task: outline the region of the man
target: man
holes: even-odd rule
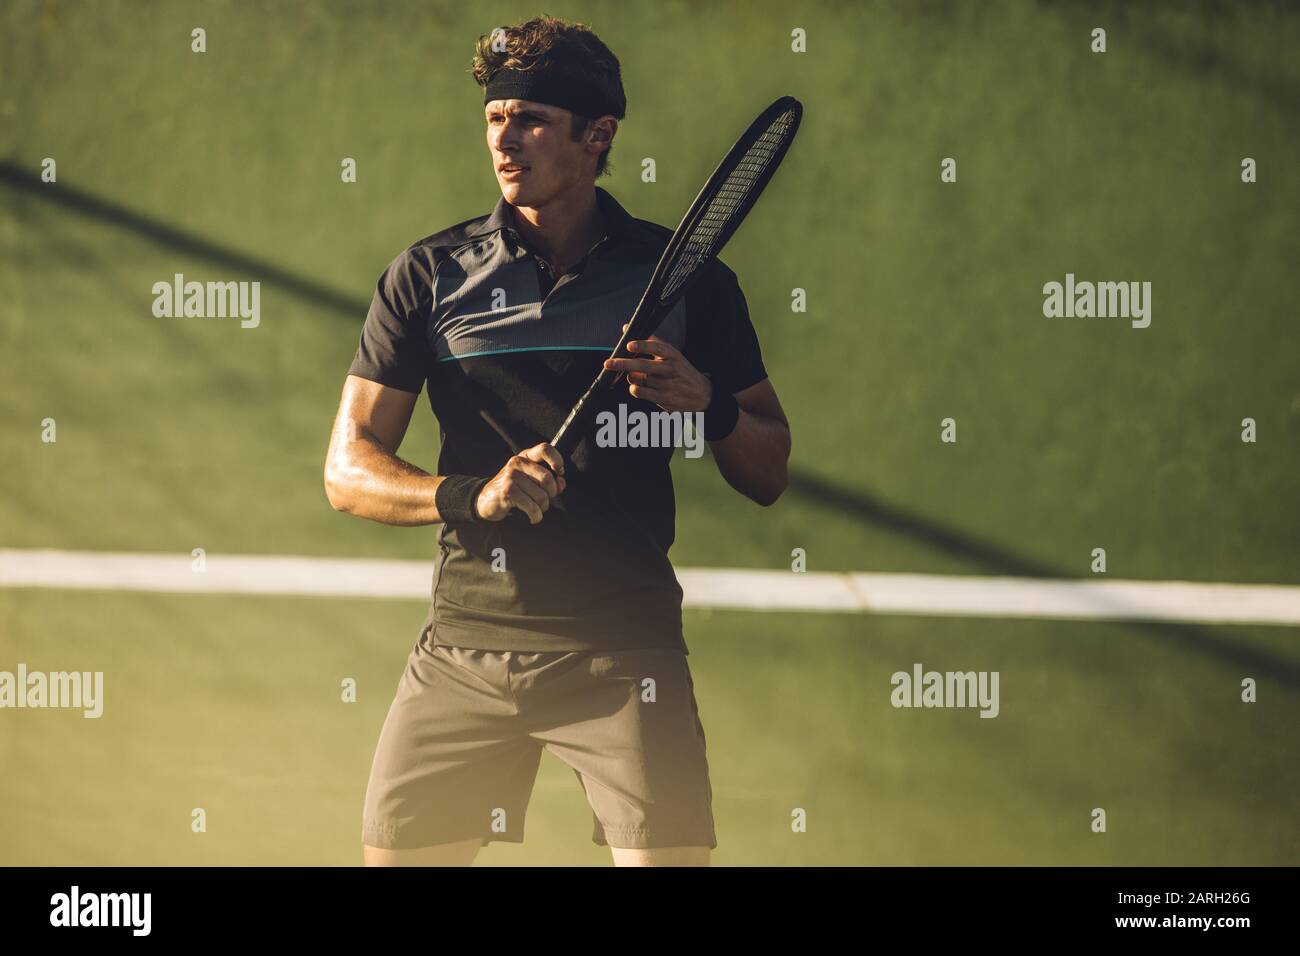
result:
[[[338,510],[392,525],[442,524],[429,615],[412,651],[378,742],[363,812],[363,852],[368,865],[465,865],[491,840],[522,842],[525,813],[543,747],[573,767],[594,812],[594,842],[609,846],[617,865],[707,865],[715,838],[705,745],[681,628],[681,591],[667,556],[675,531],[669,447],[606,447],[587,434],[567,460],[547,443],[620,336],[672,231],[634,217],[596,185],[626,106],[618,60],[589,29],[544,16],[480,40],[473,73],[483,89],[487,141],[502,196],[493,211],[417,241],[394,260],[380,278],[338,409],[324,472],[328,501]],[[730,485],[764,506],[786,488],[790,435],[734,273],[716,262],[649,340],[635,343],[634,356],[609,364],[627,377],[604,408],[699,413],[717,465]],[[437,477],[396,457],[424,383],[443,436]]]

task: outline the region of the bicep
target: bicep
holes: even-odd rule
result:
[[[788,427],[788,423],[777,394],[769,379],[765,379],[735,393],[736,401],[742,410],[756,416],[775,420]]]
[[[406,433],[419,394],[388,386],[354,375],[347,375],[331,441],[331,450],[338,450],[352,441],[362,438],[372,438],[395,455]]]

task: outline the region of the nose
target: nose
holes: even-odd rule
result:
[[[496,150],[502,153],[516,153],[520,147],[521,134],[518,122],[511,117],[493,127],[489,127],[489,143]]]

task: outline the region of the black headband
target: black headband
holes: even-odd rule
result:
[[[623,107],[600,94],[589,81],[558,68],[523,71],[504,68],[497,71],[489,80],[485,88],[484,105],[494,100],[517,99],[529,100],[562,108],[589,119],[609,114],[621,119],[625,116]]]

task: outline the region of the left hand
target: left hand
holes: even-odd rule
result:
[[[604,368],[626,373],[629,384],[629,393],[634,397],[652,402],[667,412],[702,412],[709,406],[712,396],[712,383],[689,362],[675,346],[654,335],[647,339],[628,341],[628,351],[638,357],[606,359]]]

